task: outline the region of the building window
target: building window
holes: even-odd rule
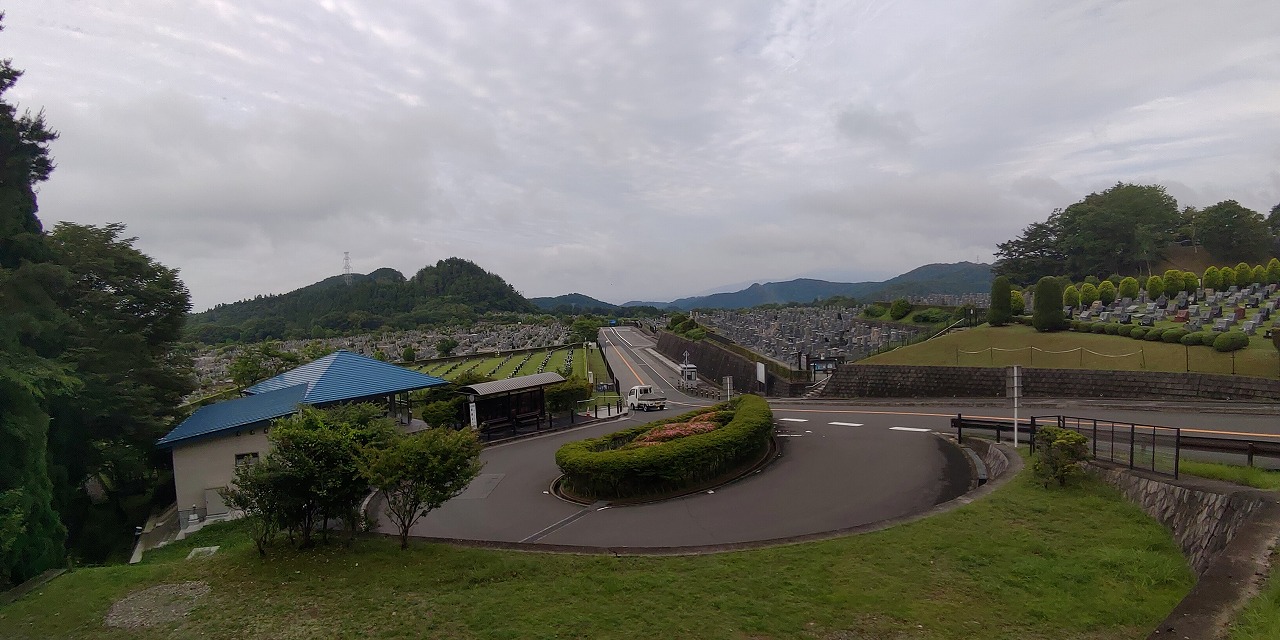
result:
[[[236,454],[235,457],[235,465],[237,468],[257,464],[259,460],[259,455],[256,451],[252,453]]]

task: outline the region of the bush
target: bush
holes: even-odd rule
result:
[[[912,322],[934,324],[945,322],[951,318],[951,314],[943,310],[936,308],[931,308],[914,314],[910,317]]]
[[[1136,326],[1131,330],[1130,337],[1134,339],[1143,339],[1148,331],[1148,327]]]
[[[1190,332],[1182,328],[1171,328],[1164,331],[1161,336],[1161,340],[1166,343],[1177,344]]]
[[[1212,346],[1216,351],[1223,352],[1230,352],[1242,349],[1247,347],[1249,343],[1249,337],[1241,331],[1228,331],[1217,336]]]
[[[1192,332],[1184,335],[1179,340],[1183,345],[1190,346],[1202,346],[1203,332]]]
[[[590,498],[611,499],[633,497],[671,492],[717,477],[759,455],[767,445],[773,429],[771,412],[766,402],[758,396],[744,395],[730,404],[715,405],[711,411],[732,410],[732,416],[724,426],[709,432],[692,435],[650,446],[626,448],[628,444],[661,425],[688,421],[694,416],[707,413],[707,409],[701,409],[673,418],[640,426],[599,437],[565,444],[555,454],[556,463],[564,474],[563,486],[577,495]]]
[[[1117,335],[1126,337],[1130,336],[1132,331],[1136,328],[1134,325],[1128,324],[1123,324],[1118,327]]]
[[[1008,278],[1004,275],[996,277],[993,281],[990,296],[990,307],[988,313],[988,323],[993,327],[1007,325],[1012,317],[1011,287]]]
[[[1107,326],[1103,323],[1099,322],[1097,323],[1093,323],[1090,327],[1090,331],[1095,334],[1104,334]]]
[[[1056,278],[1044,276],[1037,284],[1034,296],[1034,307],[1032,324],[1037,331],[1044,332],[1062,330],[1069,326],[1062,308],[1063,290],[1061,282]]]
[[[1119,323],[1112,322],[1105,325],[1105,333],[1109,335],[1117,335],[1121,326]]]
[[[1065,486],[1070,479],[1082,474],[1082,462],[1088,458],[1087,440],[1083,435],[1072,430],[1049,426],[1038,427],[1035,437],[1036,452],[1033,458],[1033,471],[1045,487],[1055,481],[1061,486]]]
[[[1161,340],[1164,330],[1159,328],[1152,328],[1144,334],[1143,339],[1147,341],[1157,341]]]
[[[1212,347],[1220,333],[1212,331],[1205,331],[1202,335],[1202,343],[1204,346],[1208,346]]]
[[[896,321],[901,320],[911,313],[913,306],[904,298],[899,298],[892,301],[889,311],[890,318]]]
[[[863,315],[870,318],[879,318],[886,314],[886,308],[878,304],[870,304],[865,307],[863,311]]]

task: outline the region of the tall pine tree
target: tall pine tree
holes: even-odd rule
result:
[[[0,60],[0,586],[20,582],[62,562],[65,531],[52,507],[52,489],[47,470],[47,438],[49,418],[44,408],[44,398],[71,384],[71,379],[58,361],[61,325],[66,319],[49,294],[64,282],[65,272],[52,262],[36,212],[35,184],[47,179],[53,167],[47,147],[57,136],[46,127],[42,114],[22,113],[4,97],[22,74],[6,60]]]

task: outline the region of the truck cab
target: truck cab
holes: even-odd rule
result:
[[[663,394],[656,392],[652,386],[648,385],[638,385],[633,387],[628,391],[627,398],[627,405],[629,409],[634,410],[648,411],[653,410],[665,410],[667,398]]]

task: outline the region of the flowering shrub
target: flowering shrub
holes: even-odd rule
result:
[[[713,422],[689,422],[687,423],[671,423],[660,426],[642,435],[632,442],[629,446],[650,446],[692,435],[709,432],[721,426]]]

